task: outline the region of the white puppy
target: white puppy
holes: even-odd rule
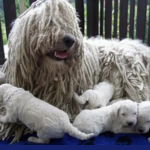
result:
[[[107,105],[111,105],[117,102],[122,101],[129,99],[128,97],[123,97],[125,98],[122,98],[111,100],[109,104]]]
[[[138,118],[137,127],[137,128],[140,133],[147,133],[150,129],[150,101],[146,101],[139,104]],[[150,138],[147,139],[150,141]]]
[[[94,133],[95,137],[96,136],[103,132],[110,131],[116,133],[128,133],[132,132],[132,129],[130,130],[137,122],[137,115],[138,105],[137,103],[130,100],[125,100],[127,101],[121,101],[109,106],[104,107],[99,109],[91,110],[83,110],[76,118],[73,124],[76,127],[81,131],[87,133]]]
[[[29,138],[28,141],[38,143],[48,143],[51,138],[59,138],[63,137],[65,133],[67,133],[74,137],[79,138],[77,139],[85,140],[90,138],[94,135],[92,134],[86,134],[81,132],[70,123],[69,119],[67,114],[61,110],[33,96],[31,93],[20,88],[15,87],[9,84],[4,84],[0,86],[0,100],[2,104],[6,107],[6,112],[7,112],[5,116],[0,116],[0,122],[7,123],[17,123],[15,122],[20,121],[23,123],[29,128],[32,130],[37,132],[37,134],[38,138],[32,137]]]
[[[103,82],[102,82],[94,86],[93,90],[91,89],[86,91],[80,96],[78,96],[75,92],[73,98],[73,99],[77,101],[80,104],[85,105],[84,109],[95,109],[103,107],[107,105],[113,96],[114,92],[114,86],[110,83],[106,81],[105,81]],[[87,105],[84,104],[88,103],[87,104]]]

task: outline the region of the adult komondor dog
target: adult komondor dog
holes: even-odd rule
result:
[[[114,98],[120,98],[126,96],[138,102],[149,100],[150,76],[149,77],[150,67],[150,48],[146,46],[139,41],[135,41],[130,39],[126,39],[122,41],[114,40],[106,40],[101,38],[83,39],[78,23],[79,21],[74,8],[65,0],[45,0],[43,1],[39,1],[35,3],[22,15],[15,21],[11,32],[9,36],[9,54],[8,59],[3,66],[2,70],[6,75],[7,82],[18,87],[21,87],[33,93],[37,97],[67,112],[70,118],[74,118],[80,109],[79,105],[72,98],[74,92],[81,94],[86,90],[91,88],[100,82],[104,79],[110,80],[115,86],[115,90]],[[0,136],[4,139],[15,133],[14,141],[19,140],[24,130],[24,126],[9,124],[1,125]],[[0,113],[3,113],[3,109],[1,109]]]

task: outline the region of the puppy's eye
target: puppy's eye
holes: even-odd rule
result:
[[[134,113],[135,116],[137,113]]]
[[[125,116],[127,114],[123,113],[122,112],[122,116]]]
[[[150,119],[149,121],[146,122],[149,123],[150,123]]]

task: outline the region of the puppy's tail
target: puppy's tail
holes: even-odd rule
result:
[[[81,140],[85,140],[89,139],[95,135],[93,133],[87,134],[80,131],[69,122],[69,124],[68,122],[66,126],[65,124],[65,132],[69,134],[69,135]]]

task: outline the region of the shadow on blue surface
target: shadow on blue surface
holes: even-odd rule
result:
[[[128,134],[114,134],[109,132],[105,132],[107,133],[102,134],[97,137],[93,138],[90,139],[85,141],[81,141],[77,139],[72,137],[67,134],[62,138],[60,139],[52,139],[49,145],[150,145],[150,144],[147,140],[148,134],[146,135]],[[12,144],[13,145],[38,145],[36,144],[27,142],[27,138],[30,136],[28,135],[24,136],[23,136],[20,142]],[[8,145],[11,141],[11,139],[10,139],[6,141],[2,141],[1,140],[0,145]],[[34,135],[35,137],[35,134]]]

